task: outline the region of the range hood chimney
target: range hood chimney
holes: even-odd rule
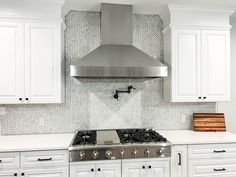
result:
[[[70,65],[70,75],[74,77],[85,78],[153,78],[166,77],[168,73],[167,66],[156,60],[151,57],[143,52],[132,45],[132,5],[128,5],[112,4],[102,3],[102,7],[101,36],[102,38],[100,46],[77,62],[76,65]]]

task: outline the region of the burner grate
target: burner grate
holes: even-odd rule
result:
[[[96,142],[96,131],[94,130],[90,130],[92,131],[78,131],[75,138],[73,142],[73,145],[79,145],[94,144],[95,146]]]
[[[167,142],[167,139],[165,138],[157,132],[155,130],[151,129],[120,129],[116,131],[119,137],[122,144],[131,143],[145,143],[156,142],[154,143],[161,142]]]

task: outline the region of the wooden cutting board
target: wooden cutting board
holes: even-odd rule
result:
[[[193,116],[194,127],[194,131],[226,131],[226,127],[224,113],[194,113]]]

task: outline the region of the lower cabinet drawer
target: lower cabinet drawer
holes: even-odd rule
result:
[[[227,158],[236,158],[236,144],[210,144],[206,145],[190,145],[188,148],[188,155],[189,159],[209,159],[209,158],[213,159],[217,159],[222,158],[222,159]]]
[[[190,160],[189,163],[189,177],[210,176],[218,176],[218,175],[222,177],[229,175],[234,175],[234,177],[236,177],[236,159],[231,159],[233,160]]]
[[[59,150],[57,151],[41,151],[23,152],[21,154],[21,166],[22,168],[33,167],[43,167],[47,166],[48,167],[69,165],[69,160],[68,151],[64,150]]]
[[[19,156],[20,154],[16,152],[17,153],[13,152],[11,153],[0,153],[0,170],[5,169],[9,169],[14,168],[12,169],[19,168],[19,161],[20,163]]]

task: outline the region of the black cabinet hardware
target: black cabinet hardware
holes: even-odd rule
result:
[[[22,101],[22,98],[19,98],[19,101]]]
[[[148,168],[151,169],[152,167],[153,166],[149,165]]]
[[[91,172],[94,172],[94,169],[91,169]]]
[[[0,160],[0,163],[2,163],[2,160]]]
[[[114,98],[118,100],[119,96],[119,93],[131,93],[131,90],[136,88],[132,87],[134,86],[128,86],[127,90],[123,91],[125,90],[116,90],[114,96]]]
[[[39,158],[38,157],[38,161],[49,161],[53,159],[51,158],[43,159]]]
[[[24,176],[25,174],[26,173],[21,173],[21,176]]]
[[[222,169],[214,169],[214,171],[226,171],[226,169],[224,168],[220,168]]]
[[[28,99],[30,98],[26,98],[26,101],[30,100]]]
[[[14,176],[17,176],[17,173],[14,173]]]
[[[206,99],[206,97],[203,97],[203,99]]]
[[[142,166],[143,169],[145,169],[145,166]]]
[[[225,153],[227,151],[223,150],[219,150],[221,151],[217,150],[212,151],[215,153]]]
[[[178,158],[179,162],[178,160],[178,165],[181,166],[182,164],[182,160],[181,153],[178,153]]]
[[[101,171],[100,167],[99,169],[98,167],[98,171]]]
[[[199,97],[197,98],[202,99],[202,97]]]

